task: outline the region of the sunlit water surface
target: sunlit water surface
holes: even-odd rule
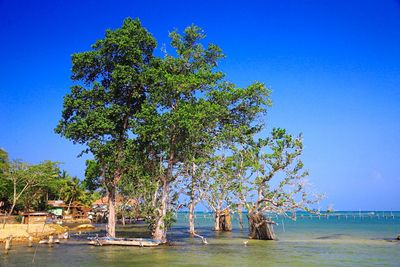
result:
[[[279,217],[274,219],[278,224],[275,228],[279,241],[265,241],[251,240],[245,245],[247,238],[247,228],[242,232],[238,230],[237,215],[233,216],[234,231],[227,233],[217,233],[212,231],[212,214],[200,213],[196,215],[197,230],[200,234],[206,236],[209,244],[203,246],[199,238],[190,238],[187,233],[187,214],[183,213],[178,214],[178,221],[169,233],[170,245],[153,248],[125,247],[113,246],[95,247],[84,244],[86,235],[74,236],[68,241],[61,240],[61,244],[50,247],[46,245],[39,245],[29,249],[26,244],[14,244],[11,251],[6,255],[2,246],[0,266],[157,266],[309,266],[400,266],[400,242],[392,240],[400,233],[400,212],[377,212],[373,214],[369,212],[338,212],[321,217],[298,214],[296,221]],[[121,227],[118,235],[123,236],[143,236],[144,226],[131,226]]]

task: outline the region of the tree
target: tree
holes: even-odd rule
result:
[[[35,188],[36,189],[45,186],[52,180],[58,177],[59,172],[58,163],[54,162],[48,161],[35,165],[29,165],[23,162],[18,160],[14,160],[9,163],[9,169],[6,175],[6,179],[11,182],[12,186],[12,194],[9,196],[11,204],[11,207],[8,213],[8,216],[12,215],[15,207],[19,199],[30,190]],[[33,201],[32,194],[30,200]],[[4,228],[5,221],[3,226]]]
[[[252,151],[247,148],[251,142],[247,143],[249,144],[244,144],[240,147],[233,148],[232,166],[233,170],[234,180],[233,191],[236,201],[236,206],[238,214],[239,224],[241,232],[244,228],[243,223],[243,209],[246,205],[246,198],[251,197],[251,178],[253,174],[251,167],[251,161],[253,158]]]
[[[233,198],[234,184],[232,164],[233,156],[222,155],[220,156],[216,156],[210,160],[210,166],[205,174],[208,178],[206,183],[202,190],[205,190],[204,197],[209,208],[213,211],[214,215],[214,231],[221,231],[220,224],[220,219],[223,209],[229,209],[233,203]]]
[[[124,163],[127,141],[130,134],[135,134],[135,116],[140,110],[145,97],[147,82],[147,73],[156,43],[150,33],[143,27],[138,19],[134,20],[129,18],[124,21],[121,28],[114,30],[107,30],[104,39],[99,40],[92,46],[92,50],[85,52],[77,53],[72,56],[72,80],[78,83],[71,88],[71,93],[65,96],[62,117],[55,131],[75,143],[87,145],[87,151],[92,153],[96,161],[100,164],[109,201],[109,209],[108,228],[110,236],[115,236],[115,218],[116,188],[124,172]]]
[[[300,209],[310,211],[310,205],[319,200],[322,196],[316,195],[311,196],[307,188],[305,179],[308,175],[308,171],[304,170],[304,165],[300,158],[303,150],[302,138],[301,135],[294,137],[286,132],[284,129],[277,128],[272,130],[271,134],[266,139],[261,139],[248,150],[253,156],[251,170],[255,175],[251,183],[252,189],[256,196],[256,199],[247,198],[246,206],[248,210],[249,234],[250,238],[271,240],[276,238],[273,229],[274,222],[265,216],[266,213],[273,213],[288,216],[288,212],[294,212]]]
[[[214,213],[214,231],[220,231],[220,216],[224,208],[229,210],[235,207],[238,211],[240,228],[243,231],[243,223],[242,212],[246,202],[246,198],[250,197],[251,191],[250,181],[252,177],[252,173],[249,167],[251,163],[250,161],[253,157],[249,152],[249,150],[243,149],[243,146],[250,146],[246,144],[227,147],[222,155],[211,159],[210,169],[206,175],[208,178],[202,190],[204,190],[204,198],[209,207]]]
[[[9,166],[8,166],[9,164],[8,153],[4,150],[1,148],[0,149],[0,175],[4,175],[7,171]]]
[[[8,180],[6,178],[9,168],[9,162],[8,153],[4,150],[0,148],[0,201],[2,204],[1,206],[0,204],[0,208],[5,205],[4,201],[8,198],[7,197],[10,191],[10,184]]]
[[[81,183],[77,177],[72,177],[68,176],[63,179],[62,184],[60,188],[60,196],[68,205],[67,209],[67,213],[69,213],[70,209],[71,206],[74,201],[78,201],[82,199],[86,193],[84,188],[83,188]]]
[[[205,183],[207,183],[206,171],[207,161],[205,157],[198,156],[186,162],[182,165],[182,172],[180,176],[180,181],[177,182],[180,188],[180,193],[186,194],[186,198],[181,204],[180,202],[180,207],[188,207],[189,235],[196,235],[195,226],[195,211],[196,205],[202,201],[205,194],[205,190],[202,190],[206,187]]]

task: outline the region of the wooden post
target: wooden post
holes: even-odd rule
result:
[[[6,253],[6,255],[11,248],[12,235],[11,237],[10,235],[10,237],[6,239],[5,243],[5,247]]]
[[[48,240],[49,247],[52,247],[54,242],[54,238],[51,234],[49,237],[49,242]]]
[[[32,247],[33,245],[33,238],[34,237],[30,236],[28,238],[28,247]]]

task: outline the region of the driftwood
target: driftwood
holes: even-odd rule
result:
[[[202,243],[206,245],[207,243],[208,245],[207,239],[204,237],[198,234],[194,233],[192,235],[196,237],[198,237],[202,239]]]
[[[264,218],[266,217],[262,214],[257,212],[251,212],[248,214],[249,228],[249,237],[250,239],[271,240],[275,240],[276,236],[274,232],[273,225],[277,224],[271,220]]]

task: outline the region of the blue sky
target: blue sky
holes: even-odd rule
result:
[[[218,44],[227,56],[220,66],[230,80],[242,87],[256,81],[265,82],[272,90],[273,106],[265,119],[269,128],[283,127],[294,133],[303,132],[305,147],[304,160],[311,174],[309,178],[315,190],[327,194],[327,199],[320,204],[323,209],[331,202],[337,210],[400,210],[400,2],[395,0],[371,1],[298,0],[264,1],[32,1],[0,0],[0,51],[1,55],[0,76],[0,146],[7,150],[12,158],[18,158],[33,163],[48,159],[65,163],[61,166],[72,174],[82,178],[84,171],[84,159],[76,157],[82,148],[54,134],[53,130],[61,115],[63,96],[69,92],[71,60],[72,53],[90,49],[90,45],[103,36],[106,29],[119,27],[125,17],[139,17],[144,25],[158,40],[159,47],[168,41],[168,32],[176,28],[180,30],[193,23],[203,28],[207,35],[207,41]]]

